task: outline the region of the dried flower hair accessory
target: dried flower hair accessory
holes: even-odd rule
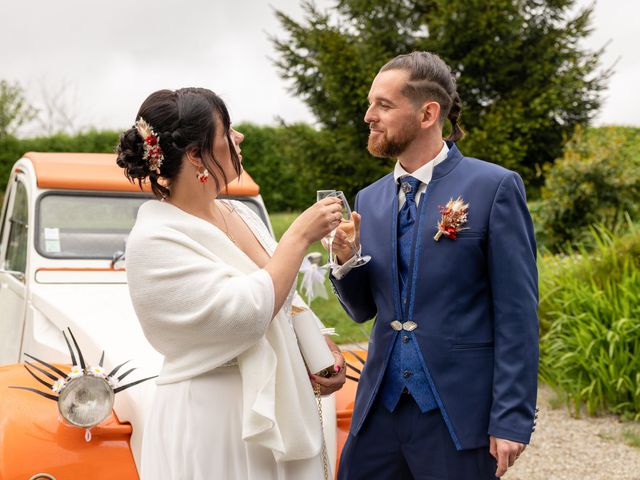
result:
[[[467,229],[462,227],[467,221],[469,204],[465,203],[461,197],[459,197],[455,200],[451,199],[445,206],[439,206],[441,217],[437,224],[438,230],[434,237],[434,241],[438,241],[442,235],[453,240],[455,240],[459,231]]]
[[[143,159],[149,164],[149,168],[157,174],[160,175],[160,169],[164,160],[163,152],[159,144],[159,137],[150,125],[141,117],[135,122],[135,127],[138,133],[142,138],[144,142],[144,150]]]

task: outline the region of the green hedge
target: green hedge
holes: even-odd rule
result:
[[[534,218],[540,243],[556,251],[565,243],[578,242],[588,236],[588,227],[597,221],[614,230],[619,225],[622,212],[628,212],[635,220],[640,208],[640,129],[624,127],[581,128],[567,145],[564,156],[546,169],[546,182],[542,192],[542,200],[535,203]],[[392,161],[382,161],[373,165],[363,159],[368,153],[347,151],[340,139],[325,131],[317,130],[305,123],[273,127],[244,123],[236,127],[246,135],[242,148],[246,168],[261,186],[261,191],[269,210],[273,212],[302,210],[314,201],[317,189],[337,188],[345,190],[350,201],[358,189],[370,178],[377,178],[392,169]],[[118,138],[118,131],[90,131],[75,136],[59,135],[29,139],[0,138],[0,186],[3,191],[12,165],[26,151],[112,152]]]
[[[346,144],[329,132],[315,129],[305,124],[296,124],[274,127],[262,126],[246,123],[237,126],[238,130],[245,134],[245,139],[241,146],[244,160],[244,165],[261,187],[261,193],[270,212],[296,211],[305,209],[316,200],[316,191],[320,189],[339,189],[344,190],[349,201],[353,201],[355,194],[371,177],[375,179],[391,170],[391,165],[384,171],[376,168],[372,171],[371,163],[363,160],[367,154],[366,150],[354,153],[345,148]]]
[[[323,188],[325,176],[322,167],[322,160],[330,153],[331,143],[328,135],[305,124],[273,127],[244,123],[235,127],[246,136],[241,146],[244,166],[260,186],[262,195],[268,210],[272,212],[294,211],[304,209],[316,200],[316,190]]]
[[[332,139],[329,135],[306,124],[298,124],[274,127],[245,123],[237,126],[238,130],[245,134],[246,138],[242,145],[245,166],[261,187],[261,191],[268,209],[273,212],[299,210],[307,207],[316,200],[316,190],[327,188],[339,188],[349,182],[350,171],[343,171],[344,177],[334,175],[326,167],[332,157],[340,153],[334,151]],[[12,137],[0,138],[0,187],[3,192],[12,165],[27,151],[107,152],[113,152],[119,135],[118,131],[91,131],[74,136],[59,135],[29,139],[19,139]]]
[[[640,226],[632,226],[629,234],[618,236],[603,228],[592,229],[592,244],[596,245],[595,249],[581,247],[565,255],[543,255],[539,261],[540,279],[540,303],[541,341],[540,379],[563,393],[579,415],[582,406],[591,414],[613,412],[628,418],[640,420]]]
[[[3,193],[12,166],[23,154],[29,151],[52,152],[87,152],[106,153],[113,152],[120,132],[112,131],[102,131],[92,130],[73,136],[62,134],[47,137],[40,137],[28,139],[18,139],[11,136],[0,138],[0,189]]]
[[[589,227],[597,222],[614,231],[624,224],[624,213],[628,214],[635,220],[640,212],[640,128],[622,127],[601,127],[599,128],[577,129],[576,134],[566,146],[563,157],[546,169],[546,180],[542,192],[542,201],[537,212],[539,216],[538,222],[542,227],[537,233],[542,244],[555,251],[567,244],[575,244],[590,240]]]

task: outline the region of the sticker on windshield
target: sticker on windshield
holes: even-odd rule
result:
[[[61,252],[59,228],[44,228],[45,250],[48,253],[59,253]]]
[[[44,234],[45,240],[55,240],[59,241],[60,238],[59,233],[59,229],[57,228],[44,228]]]
[[[60,241],[59,239],[55,240],[51,240],[45,239],[45,251],[48,253],[59,253],[61,252]]]

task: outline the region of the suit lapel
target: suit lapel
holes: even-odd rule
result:
[[[390,205],[390,211],[386,209],[383,213],[383,219],[387,224],[382,227],[380,231],[386,231],[390,232],[391,244],[391,283],[393,291],[395,318],[402,321],[402,310],[400,294],[400,288],[398,270],[398,243],[397,239],[398,217],[399,204],[398,202],[397,185],[392,176],[385,187],[384,198],[386,199],[390,197],[390,201],[385,202],[386,205]]]

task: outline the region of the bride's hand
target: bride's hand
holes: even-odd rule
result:
[[[342,217],[342,205],[340,199],[333,197],[328,197],[319,201],[308,208],[295,219],[285,234],[286,235],[294,235],[310,244],[321,239],[328,234],[340,224]]]
[[[328,395],[342,388],[346,380],[346,367],[344,358],[340,352],[339,348],[331,341],[329,337],[325,336],[325,339],[334,356],[334,370],[336,374],[328,378],[322,377],[312,374],[309,375],[314,389],[317,384],[320,388],[321,395]]]

